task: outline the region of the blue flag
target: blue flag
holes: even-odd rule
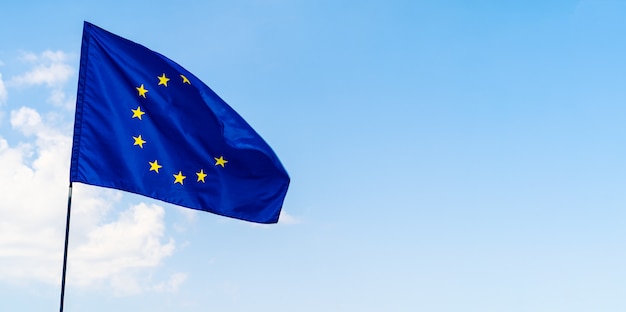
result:
[[[89,23],[84,22],[70,174],[70,181],[127,191],[189,208],[206,211],[220,215],[258,223],[276,223],[287,191],[290,179],[276,155],[261,137],[226,103],[198,78],[168,58],[145,47],[118,36]]]

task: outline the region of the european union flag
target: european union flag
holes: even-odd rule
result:
[[[262,138],[226,103],[198,78],[168,58],[145,47],[118,36],[85,21],[83,33],[70,176],[70,181],[127,191],[186,207],[258,223],[276,223],[289,185],[289,177],[278,158]]]

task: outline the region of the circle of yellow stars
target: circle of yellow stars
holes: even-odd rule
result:
[[[153,161],[148,162],[150,172],[154,171],[156,174],[160,174],[159,170],[164,167],[159,163],[157,158]],[[178,173],[172,175],[174,179],[172,184],[178,184],[183,185],[184,181],[187,177],[179,169]],[[133,119],[136,118],[141,121],[146,112],[142,111],[141,105],[138,105],[136,109],[131,109]],[[136,136],[132,136],[134,141],[133,146],[139,146],[142,150],[144,144],[149,143],[142,137],[141,133]],[[167,87],[170,80],[164,72],[161,76],[157,76],[158,82],[158,86],[162,86]],[[136,88],[138,96],[145,99],[147,94],[150,91],[142,84]],[[199,182],[205,183],[205,179],[208,175],[202,168],[197,172],[195,172],[197,178],[196,182],[201,183]],[[221,166],[223,169],[228,162],[223,156],[218,157],[214,157],[215,162],[214,166]],[[188,78],[181,74],[180,75],[183,84],[191,85],[191,84]]]

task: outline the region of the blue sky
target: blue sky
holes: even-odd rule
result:
[[[75,184],[65,311],[624,311],[626,283],[625,141],[624,137],[626,62],[626,3],[617,0],[545,1],[256,1],[237,2],[93,1],[17,1],[3,5],[0,23],[0,256],[0,311],[54,311],[58,308],[69,163],[82,24],[85,20],[170,57],[208,84],[255,128],[279,155],[292,180],[278,225],[262,226],[181,208],[135,195]]]

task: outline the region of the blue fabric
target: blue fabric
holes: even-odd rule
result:
[[[189,208],[206,211],[225,216],[258,223],[277,223],[290,180],[278,157],[259,135],[230,106],[194,75],[164,56],[89,23],[85,21],[83,33],[70,174],[70,181],[127,191]]]

